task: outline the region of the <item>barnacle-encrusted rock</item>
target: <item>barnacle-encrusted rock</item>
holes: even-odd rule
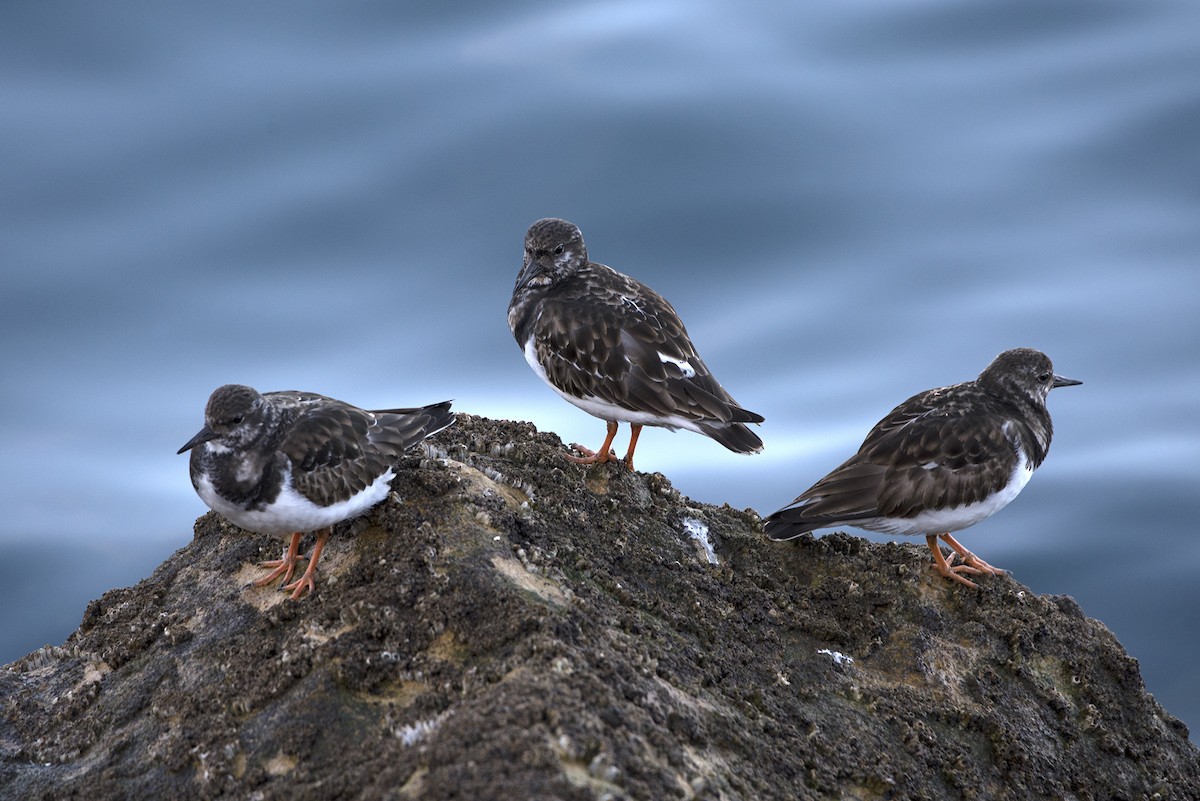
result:
[[[842,534],[770,544],[753,512],[700,504],[680,496],[661,475],[633,474],[614,464],[580,468],[561,459],[562,443],[532,426],[459,415],[459,423],[404,463],[388,500],[365,518],[340,525],[326,548],[317,592],[296,603],[274,589],[248,587],[259,560],[277,555],[278,540],[243,533],[210,514],[197,521],[194,540],[135,587],[111,591],[88,606],[78,631],[62,646],[40,650],[0,670],[0,798],[861,799],[1200,798],[1200,758],[1184,727],[1145,693],[1137,665],[1109,632],[1066,597],[1037,596],[1008,577],[994,577],[972,592],[934,576],[916,544],[878,545]],[[717,553],[714,565],[695,538],[702,529]]]

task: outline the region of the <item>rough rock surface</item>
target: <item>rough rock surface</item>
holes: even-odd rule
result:
[[[79,629],[60,647],[46,647],[0,670],[0,798],[522,799],[1200,799],[1200,758],[1185,729],[1146,693],[1136,664],[1103,625],[1085,617],[1070,598],[1037,596],[1007,577],[988,578],[973,592],[932,575],[923,545],[878,545],[843,534],[770,544],[753,512],[692,503],[658,474],[631,474],[614,464],[583,468],[563,461],[561,441],[532,427],[463,415],[425,454],[406,459],[390,498],[364,518],[339,526],[322,559],[315,595],[294,603],[274,588],[249,588],[259,561],[281,552],[280,541],[239,531],[210,513],[197,521],[194,540],[135,587],[111,591],[88,606]],[[720,562],[713,565],[693,533],[706,529]]]

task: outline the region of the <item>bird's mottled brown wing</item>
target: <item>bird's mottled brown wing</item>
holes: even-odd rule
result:
[[[767,533],[780,539],[822,527],[859,523],[878,517],[908,518],[930,509],[952,508],[978,502],[1002,488],[1011,476],[1018,460],[1016,444],[1021,434],[1019,425],[1006,418],[1001,409],[989,410],[987,398],[966,398],[970,402],[946,404],[939,396],[942,389],[920,394],[897,407],[872,430],[857,453],[768,519]],[[968,410],[972,419],[963,419]]]
[[[374,423],[374,416],[368,412],[339,402],[324,402],[301,410],[279,448],[292,462],[292,485],[301,494],[318,504],[345,500],[369,486],[390,467],[391,457],[368,441],[367,432]]]
[[[387,471],[404,451],[454,422],[449,402],[414,409],[397,409],[372,412],[326,398],[310,403],[300,402],[298,414],[279,448],[292,462],[292,479],[295,489],[309,499],[322,504],[346,499],[366,488]]]
[[[368,429],[368,438],[374,445],[396,457],[454,423],[455,418],[451,410],[451,400],[422,407],[379,410],[373,411],[377,424]]]
[[[563,392],[577,397],[593,397],[625,409],[659,415],[726,422],[761,422],[761,416],[742,410],[716,381],[695,350],[679,317],[667,301],[640,282],[594,263],[545,297],[532,330],[536,355],[551,383]]]
[[[877,494],[877,510],[880,515],[892,517],[910,517],[930,509],[954,508],[980,502],[1004,487],[1011,477],[1018,461],[1015,425],[1000,414],[977,414],[967,424],[958,416],[947,414],[931,414],[918,418],[893,434],[899,440],[893,444],[884,439],[859,453],[864,461],[885,466]]]

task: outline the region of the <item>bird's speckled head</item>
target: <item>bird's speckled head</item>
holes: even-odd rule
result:
[[[241,447],[262,433],[261,422],[267,402],[259,392],[249,386],[229,384],[217,388],[211,395],[205,408],[205,426],[177,452],[182,453],[206,442],[215,440],[225,447]]]
[[[263,396],[253,388],[244,385],[226,384],[214,391],[207,404],[205,414],[206,424],[220,435],[227,435],[242,426],[262,408],[264,401]]]
[[[989,364],[979,376],[978,383],[983,386],[998,389],[1001,393],[1027,397],[1043,405],[1050,390],[1057,387],[1077,385],[1083,382],[1056,375],[1050,358],[1040,351],[1028,348],[1016,348],[1001,353]]]
[[[589,261],[581,230],[574,224],[565,220],[554,218],[544,218],[532,224],[526,234],[524,242],[524,261],[516,283],[516,289],[531,286],[548,286],[556,280],[577,270]]]

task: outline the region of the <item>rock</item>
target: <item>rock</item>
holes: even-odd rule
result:
[[[247,586],[282,542],[238,531],[211,513],[197,520],[194,539],[135,587],[108,592],[85,611],[80,627],[61,647],[46,647],[0,669],[0,796],[5,798],[858,799],[1200,799],[1200,757],[1183,726],[1146,694],[1135,659],[1069,598],[1037,596],[1008,577],[989,578],[974,592],[934,576],[923,544],[878,545],[843,534],[772,544],[761,534],[756,513],[690,502],[658,474],[632,474],[613,464],[584,468],[565,462],[559,438],[523,425],[459,415],[459,423],[401,466],[391,497],[365,517],[339,526],[324,552],[315,595],[294,603],[276,589]],[[706,534],[718,562],[713,565],[700,541]]]

